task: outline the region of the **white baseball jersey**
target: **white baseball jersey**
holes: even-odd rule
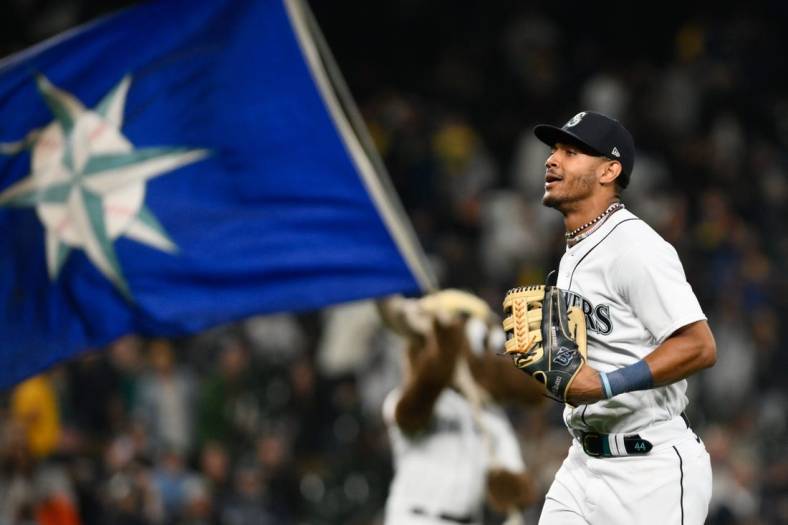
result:
[[[641,360],[679,328],[706,318],[687,280],[675,249],[648,225],[624,208],[616,212],[586,239],[566,250],[560,262],[557,286],[564,291],[568,306],[580,306],[586,314],[589,365],[593,368],[608,373]],[[564,412],[565,423],[570,430],[593,431],[604,433],[632,433],[680,415],[687,405],[686,381],[682,380],[667,386],[621,394],[610,399],[574,408],[567,406]]]
[[[398,388],[389,393],[383,405],[383,416],[388,429],[393,454],[394,474],[387,501],[385,524],[390,525],[445,524],[440,515],[476,519],[480,518],[486,491],[486,472],[493,464],[515,472],[522,472],[525,468],[518,442],[507,416],[500,408],[487,406],[483,409],[481,419],[492,446],[488,447],[484,435],[474,420],[471,404],[460,394],[449,388],[444,389],[436,401],[428,429],[413,435],[404,434],[397,426],[394,413],[402,391]],[[489,449],[494,450],[495,458],[490,457]]]

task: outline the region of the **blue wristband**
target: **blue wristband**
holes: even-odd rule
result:
[[[604,372],[599,372],[602,384],[603,390],[603,395],[605,399],[609,399],[613,396],[609,380],[607,374]]]
[[[633,364],[617,370],[605,375],[603,380],[609,381],[611,397],[622,393],[652,388],[653,384],[653,378],[649,366],[643,359]]]

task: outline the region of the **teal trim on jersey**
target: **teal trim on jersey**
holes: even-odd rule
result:
[[[603,457],[607,457],[611,456],[608,436],[602,436],[601,442],[602,444],[602,452]]]

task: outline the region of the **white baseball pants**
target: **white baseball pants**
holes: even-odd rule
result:
[[[595,458],[587,455],[576,439],[573,443],[547,494],[539,525],[702,525],[706,518],[711,495],[712,477],[710,459],[704,445],[680,419],[668,423],[658,432],[643,431],[639,434],[655,446],[648,455],[605,458]]]

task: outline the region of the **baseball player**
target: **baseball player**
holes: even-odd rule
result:
[[[709,457],[702,442],[693,432],[683,412],[688,403],[685,378],[716,363],[716,347],[706,318],[687,280],[675,249],[649,226],[625,208],[619,197],[630,179],[635,155],[633,137],[617,120],[588,110],[574,116],[561,127],[540,124],[533,130],[538,138],[552,148],[546,163],[544,205],[559,210],[564,216],[567,248],[561,259],[555,284],[559,298],[546,314],[576,307],[584,314],[587,339],[587,358],[575,357],[572,343],[560,335],[569,331],[543,328],[550,362],[542,362],[543,352],[527,354],[525,370],[544,381],[548,391],[567,403],[563,414],[566,426],[574,438],[568,454],[547,494],[539,524],[702,524],[707,514],[712,478]],[[574,362],[579,364],[574,370],[565,370]]]
[[[505,413],[497,402],[519,398],[528,402],[539,402],[542,398],[540,385],[523,385],[521,374],[495,354],[481,351],[478,339],[472,346],[470,339],[477,339],[468,328],[476,319],[465,322],[460,317],[433,321],[428,317],[427,324],[416,331],[409,328],[397,329],[398,321],[386,323],[408,338],[407,369],[401,386],[391,391],[384,403],[383,412],[391,443],[395,471],[385,509],[385,525],[454,524],[481,524],[485,498],[492,509],[502,514],[511,513],[509,523],[520,523],[518,510],[534,501],[537,494],[532,480],[525,468],[517,438]],[[478,388],[469,386],[468,381],[478,383]]]

